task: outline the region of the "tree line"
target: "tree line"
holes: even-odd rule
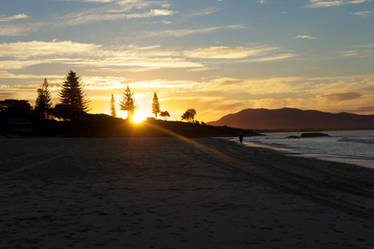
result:
[[[41,87],[36,90],[38,95],[35,103],[35,111],[42,120],[52,116],[58,117],[56,118],[75,120],[83,116],[89,109],[89,101],[81,83],[80,79],[75,72],[70,71],[67,76],[62,85],[62,88],[59,93],[60,103],[56,104],[54,108],[52,108],[52,99],[47,80],[46,78]],[[128,85],[122,94],[122,98],[119,104],[121,110],[127,112],[129,119],[132,119],[136,108],[134,94]],[[161,111],[157,94],[155,92],[153,97],[152,106],[152,112],[156,118],[159,116],[165,118],[171,117],[169,111]],[[190,121],[194,121],[195,117],[197,113],[195,109],[188,109],[181,117],[182,120]],[[116,105],[114,96],[112,93],[110,104],[111,116],[117,117]]]

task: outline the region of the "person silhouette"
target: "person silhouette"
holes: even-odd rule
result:
[[[242,132],[241,132],[239,136],[239,140],[242,145],[243,141],[244,136]]]

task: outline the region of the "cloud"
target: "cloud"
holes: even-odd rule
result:
[[[364,17],[366,17],[372,14],[374,12],[370,11],[358,11],[350,13],[353,15]]]
[[[186,51],[183,53],[188,57],[196,58],[217,59],[237,59],[250,57],[262,55],[262,54],[279,49],[278,47],[266,47],[264,46],[248,48],[249,47],[237,47],[217,46],[202,48]]]
[[[374,48],[374,42],[373,44],[368,44],[356,46],[359,48]]]
[[[40,41],[33,41],[29,42],[2,43],[0,43],[0,57],[12,57],[20,59],[30,58],[32,57],[57,56],[84,54],[91,53],[95,51],[101,47],[100,45],[84,43],[78,43],[70,41],[60,41],[62,42],[54,41],[50,42]]]
[[[358,52],[354,50],[351,50],[343,52],[343,54],[342,55],[346,57],[349,57],[358,55]]]
[[[156,17],[169,16],[174,15],[174,11],[166,9],[151,9],[145,12],[125,13],[120,13],[98,12],[90,12],[86,11],[74,14],[70,14],[62,18],[62,21],[55,25],[59,26],[73,26],[91,22],[110,21],[125,19],[132,19],[149,18]]]
[[[258,3],[262,4],[262,5],[266,3],[266,0],[258,0]]]
[[[306,6],[309,8],[322,8],[338,6],[349,4],[359,4],[367,2],[367,0],[309,0],[309,5]]]
[[[169,30],[146,32],[146,35],[153,36],[164,36],[179,37],[183,37],[189,35],[205,33],[208,33],[220,30],[235,29],[246,29],[246,27],[242,25],[228,25],[224,26],[216,26],[204,28],[196,29],[181,29]]]
[[[298,35],[293,38],[298,39],[307,39],[311,40],[318,39],[314,37],[309,35]]]
[[[37,30],[42,26],[45,24],[39,23],[34,23],[32,24],[8,24],[0,25],[0,36],[25,36],[32,32],[36,31]]]
[[[69,41],[53,41],[49,42],[41,41],[31,41],[27,42],[4,43],[0,44],[0,54],[4,59],[0,61],[0,69],[19,69],[28,67],[33,65],[44,64],[60,64],[73,65],[97,68],[104,67],[127,67],[137,71],[151,70],[163,68],[201,68],[205,66],[201,63],[187,60],[180,51],[162,50],[158,46],[136,47],[138,46],[116,47],[104,47],[101,45],[86,43],[80,43]]]
[[[256,58],[249,61],[253,62],[265,62],[276,61],[283,60],[295,57],[297,56],[296,54],[288,53],[286,54],[280,54],[267,57],[260,58]]]
[[[83,11],[78,12],[69,14],[62,17],[60,19],[56,24],[58,26],[73,26],[91,22],[110,21],[125,19],[154,18],[155,17],[170,16],[175,14],[174,10],[169,9],[170,5],[165,1],[160,0],[158,1],[136,0],[75,0],[81,2],[91,2],[102,3],[101,5],[89,8]]]
[[[18,74],[10,73],[6,71],[0,71],[0,78],[3,79],[40,79],[44,78],[53,79],[60,79],[64,77],[63,75],[42,75],[24,74]]]
[[[346,110],[349,112],[361,113],[365,113],[369,112],[370,113],[374,113],[374,106],[361,106],[363,107],[359,107],[351,110]]]
[[[7,22],[15,20],[24,19],[28,18],[28,15],[24,14],[16,14],[18,15],[8,16],[0,15],[0,22]]]
[[[332,101],[344,101],[356,99],[361,97],[362,95],[361,93],[355,92],[348,92],[344,93],[334,93],[326,95],[322,95],[322,97]]]
[[[190,15],[193,16],[197,16],[210,15],[217,12],[218,10],[218,8],[216,7],[210,7],[208,8],[202,9],[194,12]]]
[[[212,66],[222,63],[242,63],[265,62],[282,60],[295,57],[296,54],[285,52],[278,47],[261,45],[244,47],[245,46],[215,46],[199,48],[188,50],[173,50],[161,49],[159,45],[147,46],[142,47],[134,46],[107,46],[91,43],[83,43],[68,41],[55,41],[37,41],[6,43],[0,43],[0,70],[17,70],[41,64],[78,66],[84,68],[98,69],[103,68],[121,68],[126,71],[133,72],[138,72],[161,69],[188,69],[197,72],[212,69]]]

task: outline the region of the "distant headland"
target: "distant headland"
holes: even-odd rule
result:
[[[351,130],[374,129],[374,115],[361,115],[349,113],[331,113],[314,110],[303,110],[292,108],[283,108],[281,109],[246,109],[236,113],[227,115],[214,122],[208,122],[208,124],[215,126],[226,126],[245,129],[278,131],[285,130],[290,131],[313,130]]]

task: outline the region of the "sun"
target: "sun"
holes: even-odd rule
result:
[[[132,122],[136,124],[138,124],[145,120],[146,119],[146,115],[144,113],[140,112],[135,112],[132,118]]]

